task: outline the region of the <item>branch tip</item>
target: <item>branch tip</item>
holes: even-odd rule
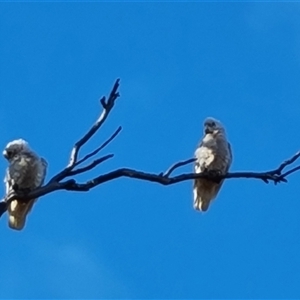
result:
[[[105,96],[101,98],[100,101],[101,104],[104,109],[106,109],[107,105],[106,103],[106,99]]]

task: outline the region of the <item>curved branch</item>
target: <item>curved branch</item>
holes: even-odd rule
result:
[[[179,167],[189,164],[195,161],[196,159],[197,158],[192,158],[190,159],[176,163],[169,168],[165,173],[160,173],[160,175],[165,177],[169,177],[173,171]]]
[[[98,165],[107,160],[113,157],[114,156],[113,154],[109,154],[109,155],[104,156],[98,159],[97,159],[88,165],[84,167],[74,170],[70,171],[67,176],[69,177],[71,176],[75,176],[75,175],[83,173],[90,170],[94,168]]]
[[[75,144],[73,148],[71,153],[69,165],[66,167],[73,167],[77,161],[79,151],[82,146],[95,134],[105,121],[113,107],[114,107],[115,101],[119,96],[119,94],[117,91],[119,87],[119,79],[117,79],[115,83],[107,101],[105,97],[103,97],[100,101],[104,110],[96,122],[88,132],[77,142]]]
[[[109,139],[107,140],[100,146],[96,149],[90,153],[88,154],[84,157],[76,162],[74,166],[77,166],[91,157],[95,155],[100,151],[106,147],[119,133],[122,129],[122,128],[120,125],[117,130],[113,133]]]
[[[194,179],[199,178],[203,178],[208,179],[214,181],[218,181],[222,179],[245,178],[249,178],[262,180],[266,182],[271,181],[275,183],[282,182],[287,182],[286,178],[281,178],[277,175],[273,175],[267,172],[244,172],[228,173],[225,175],[212,175],[208,173],[203,173],[199,174],[193,173],[187,173],[172,177],[167,177],[161,174],[147,173],[144,172],[126,168],[121,168],[103,175],[101,175],[85,183],[80,183],[74,182],[68,186],[68,190],[79,191],[84,191],[89,190],[99,185],[112,180],[122,177],[127,177],[147,181],[158,183],[164,185],[170,185],[185,181]]]

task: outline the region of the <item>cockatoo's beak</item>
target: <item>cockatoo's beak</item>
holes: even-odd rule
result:
[[[3,151],[3,155],[7,160],[9,157],[8,152],[5,150]]]
[[[214,132],[212,128],[208,126],[206,126],[205,129],[205,134],[209,134]]]

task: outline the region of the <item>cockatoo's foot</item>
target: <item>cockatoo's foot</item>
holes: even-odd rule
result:
[[[5,197],[4,201],[7,202],[8,202],[8,199],[13,199],[13,197],[17,195],[16,191],[13,189],[11,189],[7,194]]]
[[[16,183],[14,183],[12,187],[13,191],[15,191],[18,195],[22,195],[27,194],[32,190],[29,188],[19,188],[19,185]]]
[[[17,191],[19,188],[18,184],[16,183],[15,182],[12,186],[12,189],[15,191]]]
[[[17,192],[19,195],[25,195],[31,192],[32,189],[28,188],[21,188],[23,189],[18,189]]]
[[[25,188],[19,189],[18,186],[15,190],[15,185],[17,184],[14,184],[14,188],[9,191],[5,198],[6,203],[9,198],[10,200],[17,196],[22,196],[20,197],[24,196],[30,192],[32,190],[29,188]]]
[[[210,179],[217,183],[220,183],[222,180],[223,179],[215,178],[220,176],[223,175],[221,171],[219,170],[210,170],[206,172],[206,173],[213,178]]]

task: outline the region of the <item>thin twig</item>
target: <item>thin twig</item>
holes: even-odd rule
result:
[[[279,178],[284,178],[288,176],[293,173],[294,173],[299,170],[300,170],[300,166],[298,166],[286,172],[279,176]]]
[[[109,155],[104,156],[98,159],[97,159],[90,164],[84,167],[70,171],[67,176],[69,177],[71,176],[75,176],[75,175],[83,173],[90,170],[94,168],[98,165],[107,160],[113,157],[114,156],[113,154],[109,154]]]
[[[77,166],[96,154],[107,146],[119,133],[122,129],[122,128],[120,125],[117,130],[113,133],[111,137],[107,140],[100,146],[92,152],[88,154],[84,157],[76,162],[74,165],[75,166]]]
[[[298,151],[293,157],[283,162],[278,168],[274,170],[269,172],[271,174],[275,174],[280,175],[284,168],[293,163],[300,157],[300,151]]]
[[[197,158],[192,158],[190,159],[176,163],[169,168],[165,173],[160,173],[160,176],[167,177],[169,177],[171,174],[175,169],[180,167],[191,163],[195,161],[196,159]]]

